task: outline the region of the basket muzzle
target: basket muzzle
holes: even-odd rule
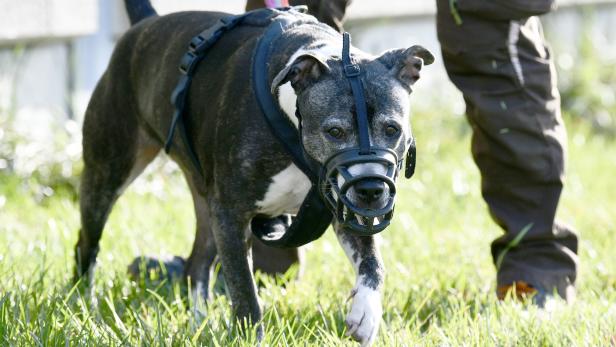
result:
[[[325,163],[319,182],[319,189],[321,196],[335,216],[339,224],[348,230],[361,235],[371,235],[382,231],[390,224],[393,214],[396,191],[395,181],[398,175],[400,163],[395,152],[386,148],[374,148],[368,153],[364,153],[358,148],[352,148],[341,150],[330,157]],[[366,183],[382,187],[379,198],[372,201],[363,201],[358,197],[361,185]],[[381,166],[380,173],[373,170],[361,170],[353,174],[353,167],[361,167],[361,164],[375,164]]]

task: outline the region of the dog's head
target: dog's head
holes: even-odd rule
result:
[[[356,118],[356,105],[349,82],[344,73],[339,52],[337,56],[329,54],[322,47],[317,49],[308,49],[296,53],[285,67],[273,80],[273,89],[290,82],[296,96],[298,112],[301,116],[302,140],[306,153],[322,164],[337,153],[358,146],[358,132]],[[369,133],[371,145],[393,151],[399,158],[403,158],[413,139],[411,132],[409,118],[410,106],[409,97],[412,85],[419,79],[422,66],[430,64],[435,60],[432,54],[420,45],[407,48],[388,51],[376,58],[356,50],[352,51],[355,62],[360,66],[362,73],[360,77],[368,111]],[[391,186],[379,179],[361,179],[344,191],[345,197],[354,205],[365,209],[376,210],[384,208],[388,203]],[[347,166],[348,176],[337,174],[338,185],[343,186],[347,177],[372,176],[386,175],[389,168],[384,164],[377,162],[365,162]]]

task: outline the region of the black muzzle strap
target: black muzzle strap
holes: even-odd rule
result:
[[[416,160],[417,156],[416,149],[416,145],[415,138],[413,138],[410,144],[409,148],[407,152],[406,157],[405,178],[409,179],[414,175],[416,166]]]
[[[370,154],[370,147],[369,126],[367,112],[366,102],[360,78],[361,73],[361,69],[359,65],[354,63],[350,55],[350,35],[346,31],[343,35],[343,41],[342,62],[345,75],[350,84],[355,103],[357,128],[358,134],[360,154]]]

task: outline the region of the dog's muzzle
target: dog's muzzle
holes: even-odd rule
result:
[[[371,147],[369,153],[364,153],[358,148],[345,149],[334,154],[326,161],[319,182],[319,190],[322,197],[341,225],[348,230],[361,235],[371,235],[382,231],[390,224],[393,214],[396,190],[395,181],[398,174],[400,165],[395,152],[386,148],[377,148]],[[353,187],[356,193],[361,192],[366,200],[378,200],[382,206],[372,207],[361,207],[350,199],[347,194]],[[362,172],[355,175],[348,169],[357,164],[374,164],[381,165],[386,173],[368,172]]]

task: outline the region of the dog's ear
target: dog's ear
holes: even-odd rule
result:
[[[424,65],[431,65],[434,61],[434,57],[428,50],[423,47],[418,45],[415,45],[406,49],[399,49],[388,51],[381,55],[378,60],[391,70],[395,77],[405,86],[410,90],[410,88],[420,77],[420,71]]]
[[[313,54],[306,53],[300,55],[292,61],[287,64],[284,69],[277,74],[272,83],[271,90],[274,94],[277,87],[290,81],[294,90],[298,93],[319,78],[325,72],[330,71],[324,59]]]

